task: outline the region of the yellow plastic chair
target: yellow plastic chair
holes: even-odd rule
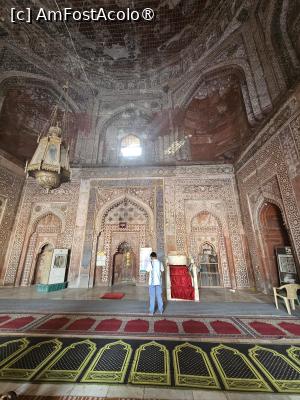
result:
[[[289,314],[291,315],[291,311],[289,301],[291,305],[292,310],[295,310],[295,299],[300,306],[299,298],[298,300],[297,292],[300,288],[300,284],[286,284],[277,288],[273,286],[274,298],[277,310],[278,308],[278,302],[277,297],[283,299],[288,313]],[[278,291],[282,290],[285,289],[286,291],[286,296],[282,295],[284,294],[279,294]]]

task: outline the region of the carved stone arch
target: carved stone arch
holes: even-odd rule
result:
[[[52,214],[53,215],[57,217],[60,222],[60,233],[64,232],[65,228],[65,217],[63,213],[58,210],[44,210],[42,211],[36,215],[35,215],[34,219],[30,222],[29,227],[29,231],[33,233],[34,232],[36,231],[37,226],[42,219],[47,216]]]
[[[189,222],[190,226],[192,224],[192,220],[198,216],[198,215],[206,213],[212,215],[216,220],[218,224],[220,231],[224,232],[222,233],[228,232],[228,226],[226,218],[224,214],[215,210],[212,211],[212,210],[206,207],[202,209],[197,211],[191,218]]]
[[[260,194],[252,211],[253,219],[252,218],[254,230],[256,234],[257,245],[260,250],[262,255],[265,255],[265,250],[263,245],[262,228],[260,220],[260,214],[262,209],[265,202],[271,202],[269,203],[274,204],[280,209],[285,225],[286,223],[286,219],[285,214],[283,211],[283,205],[279,198],[273,195],[273,197],[270,193],[266,196],[267,195]]]
[[[216,250],[216,245],[213,243],[207,240],[205,240],[201,242],[200,245],[201,246],[205,245],[206,244],[207,244],[212,247],[213,247],[213,248],[216,252],[217,248]]]
[[[50,246],[54,251],[55,246],[54,242],[51,240],[48,239],[40,243],[36,249],[36,252],[33,261],[34,265],[33,266],[32,271],[30,275],[29,282],[36,283],[36,278],[38,273],[39,267],[39,259],[47,246]]]
[[[219,215],[215,212],[213,212],[207,208],[206,208],[196,212],[191,219],[191,225],[193,221],[193,220],[201,214],[208,214],[212,215],[217,222],[220,228],[221,229],[225,229],[225,226],[227,225],[224,225],[226,222],[225,218],[221,215]]]
[[[188,105],[199,88],[200,85],[207,75],[213,74],[231,71],[239,76],[241,85],[244,81],[248,91],[242,90],[242,93],[249,123],[253,124],[257,118],[258,120],[262,118],[262,113],[256,88],[249,64],[243,59],[237,59],[222,62],[209,67],[204,70],[200,68],[194,72],[189,78],[189,88],[174,102],[176,106],[184,108]],[[173,93],[173,98],[176,98],[176,91],[180,88],[176,88]]]
[[[196,212],[190,220],[190,244],[192,253],[196,251],[196,247],[202,246],[208,240],[200,240],[196,245],[196,234],[201,231],[193,230],[192,226],[193,220],[202,214],[208,214],[212,216],[215,220],[217,224],[216,234],[217,234],[218,245],[218,249],[216,249],[216,245],[213,246],[218,254],[218,267],[221,278],[222,285],[226,287],[235,287],[235,275],[232,264],[230,265],[232,249],[231,249],[229,240],[226,240],[226,233],[228,230],[226,220],[226,218],[206,208]],[[209,241],[210,246],[214,244]],[[191,254],[194,256],[197,254]],[[207,232],[209,232],[209,228]]]
[[[43,248],[44,247],[48,245],[50,245],[54,248],[55,248],[55,244],[50,240],[45,240],[44,242],[40,243],[37,249],[37,252],[40,253]]]
[[[285,214],[282,201],[276,196],[273,195],[269,193],[266,195],[260,194],[259,198],[257,199],[256,204],[254,209],[253,218],[254,225],[257,231],[261,229],[260,214],[263,207],[264,203],[268,202],[277,206],[280,210],[285,224],[287,224],[287,220]]]
[[[40,244],[46,242],[48,243],[52,239],[52,244],[54,248],[61,238],[63,231],[63,219],[56,210],[44,210],[37,215],[36,215],[29,225],[27,231],[26,237],[24,242],[23,251],[19,265],[17,275],[17,282],[23,286],[27,286],[31,284],[34,275],[34,271],[38,253],[41,247]],[[37,228],[40,222],[45,218],[51,215],[55,217],[58,224],[56,229],[51,230],[51,225],[49,228],[49,232],[38,232]],[[39,244],[39,240],[41,241]]]
[[[124,112],[136,110],[142,112],[145,117],[146,117],[145,122],[148,122],[147,119],[151,120],[152,115],[152,111],[138,104],[130,103],[131,104],[126,104],[117,108],[110,114],[106,117],[100,120],[96,128],[96,132],[97,131],[101,137],[98,144],[97,153],[97,162],[102,163],[103,161],[108,162],[112,162],[113,158],[113,162],[118,163],[119,157],[120,144],[118,138],[116,134],[108,135],[108,130],[113,129],[113,125],[121,116]],[[111,147],[115,147],[116,148],[113,154],[109,154],[109,151],[104,150]],[[141,136],[137,135],[141,141],[142,146],[145,140]]]
[[[260,251],[260,256],[259,258],[261,265],[253,266],[257,269],[254,272],[260,276],[260,279],[263,279],[264,289],[268,292],[270,292],[273,286],[277,286],[276,279],[274,281],[274,262],[270,258],[270,249],[266,241],[264,230],[260,217],[264,204],[267,203],[274,205],[279,209],[290,243],[292,244],[293,240],[289,230],[288,223],[284,210],[283,204],[280,198],[269,193],[265,195],[261,194],[257,200],[253,212],[253,222],[256,240],[257,242],[257,246]]]
[[[133,250],[137,258],[137,266],[139,258],[139,248],[144,247],[151,247],[156,246],[156,227],[154,215],[152,210],[149,206],[139,199],[129,194],[126,194],[113,199],[108,203],[102,206],[96,215],[94,227],[94,232],[92,256],[90,275],[91,282],[94,282],[95,285],[111,285],[112,280],[113,262],[113,256],[116,250],[116,246],[120,243],[119,238],[123,241],[122,236],[125,235],[129,237],[134,241],[129,243],[134,245]],[[122,204],[124,200],[143,211],[146,217],[145,221],[142,224],[136,223],[131,224],[130,221],[125,228],[119,226],[119,223],[112,223],[104,224],[105,216],[112,210]],[[100,269],[95,268],[96,258],[97,251],[104,251],[106,258],[105,266]],[[145,273],[136,271],[135,281],[143,284],[145,281]]]
[[[62,87],[56,82],[53,79],[40,75],[26,72],[16,71],[8,71],[0,75],[0,93],[4,92],[6,86],[9,82],[13,80],[20,79],[21,85],[29,81],[31,86],[35,85],[43,88],[58,98],[63,97],[69,106],[71,111],[79,113],[80,109],[73,99],[69,95],[65,93]]]
[[[127,242],[129,241],[123,241],[125,240],[121,241],[116,245],[114,249],[112,249],[115,254],[120,249],[121,245],[126,243],[127,244],[130,246],[131,245]]]
[[[152,111],[138,104],[133,103],[129,103],[121,106],[113,110],[113,112],[106,117],[100,120],[96,128],[98,132],[105,132],[110,124],[123,113],[130,110],[138,110],[142,112],[148,116],[150,119],[152,115]]]
[[[121,263],[123,263],[124,259],[129,253],[129,257],[131,266],[131,272],[129,275],[127,272],[127,277],[131,276],[131,279],[126,279],[127,283],[131,280],[136,283],[137,272],[136,274],[137,267],[136,262],[138,255],[135,248],[134,243],[131,242],[130,238],[123,240],[121,240],[117,243],[111,248],[111,260],[112,264],[111,283],[114,284],[119,283],[115,280],[116,276],[115,274],[117,271],[117,276],[123,274],[120,274],[120,260],[122,260]],[[119,257],[119,263],[117,261]],[[123,277],[124,279],[124,274]]]
[[[102,207],[99,211],[96,217],[95,230],[98,235],[103,228],[104,219],[106,214],[113,208],[124,202],[125,196],[119,196],[107,204]],[[153,212],[151,208],[145,203],[136,197],[129,195],[131,194],[126,194],[126,199],[128,200],[138,207],[146,212],[148,216],[149,220],[149,225],[152,226],[155,231],[155,221]]]
[[[138,209],[144,214],[147,219],[149,219],[149,216],[145,209],[141,206],[135,201],[131,199],[126,196],[126,199],[122,197],[119,201],[115,202],[111,207],[109,207],[103,215],[101,221],[101,227],[102,229],[110,212],[112,211],[119,206],[121,206],[123,203],[125,206],[125,200],[127,204],[126,205],[130,204]]]
[[[48,210],[42,212],[38,215],[37,215],[29,226],[26,237],[24,242],[23,251],[19,265],[17,275],[17,282],[24,286],[29,286],[32,282],[36,265],[38,254],[42,246],[40,246],[50,242],[54,249],[56,244],[60,237],[62,233],[62,221],[60,217],[53,211]],[[57,229],[51,229],[51,226],[49,226],[49,231],[43,232],[39,232],[37,229],[40,222],[45,218],[50,215],[55,216],[56,221],[58,222]]]
[[[193,220],[202,214],[208,214],[212,216],[216,221],[217,223],[217,227],[218,235],[220,236],[224,235],[224,233],[227,229],[226,223],[226,219],[220,215],[221,216],[217,216],[214,212],[212,212],[208,209],[206,208],[199,211],[191,218],[190,223],[190,233],[194,232],[193,231],[193,227],[192,226]]]

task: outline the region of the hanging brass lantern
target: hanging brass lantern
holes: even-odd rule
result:
[[[50,127],[46,135],[42,133],[38,139],[38,146],[30,162],[26,164],[25,171],[28,176],[34,177],[39,185],[44,188],[47,192],[60,186],[62,183],[70,180],[69,149],[62,140],[62,130],[59,126],[57,119],[58,106],[55,106],[50,121]],[[66,131],[67,125],[66,121],[68,114],[64,109],[64,116],[63,125]]]
[[[26,166],[25,172],[30,176],[34,177],[39,185],[43,187],[47,192],[60,186],[60,184],[69,180],[70,178],[69,153],[69,149],[65,147],[61,137],[62,129],[58,126],[50,126],[47,136],[41,138],[38,143],[38,146],[30,162]]]

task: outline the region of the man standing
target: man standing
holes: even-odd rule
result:
[[[149,310],[151,315],[153,315],[155,310],[155,298],[156,298],[158,306],[159,313],[162,314],[163,312],[162,288],[162,277],[161,273],[164,269],[162,262],[157,259],[157,255],[154,251],[150,255],[151,260],[148,265],[146,270],[149,274],[149,287],[150,305]]]

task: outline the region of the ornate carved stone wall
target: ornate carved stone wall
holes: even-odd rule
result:
[[[36,273],[37,262],[38,256],[43,246],[49,245],[53,248],[59,247],[63,240],[62,235],[64,235],[62,228],[63,221],[59,218],[53,210],[42,214],[35,222],[32,227],[32,233],[28,241],[25,259],[24,266],[20,272],[20,282],[22,286],[27,286],[33,284]],[[37,206],[34,208],[41,208],[44,206]]]
[[[65,248],[72,249],[73,245],[73,237],[75,225],[76,210],[78,205],[79,183],[73,182],[65,185],[48,194],[31,179],[25,184],[17,215],[13,234],[10,245],[9,255],[4,266],[5,271],[4,284],[9,285],[30,284],[29,278],[35,253],[35,248],[31,239],[35,232],[35,227],[37,223],[43,216],[53,214],[57,216],[61,222],[62,226],[61,234],[55,244],[58,248]],[[70,271],[73,267],[72,256],[71,257]]]
[[[264,291],[268,288],[261,256],[263,252],[260,241],[259,210],[265,200],[275,202],[281,209],[296,252],[299,257],[300,229],[299,203],[297,204],[297,187],[294,183],[298,177],[299,147],[299,134],[298,127],[300,114],[296,97],[293,97],[280,109],[273,119],[261,132],[256,142],[242,156],[237,165],[237,175],[241,201],[243,219],[251,256],[251,265],[246,262],[248,255],[233,167],[227,165],[176,167],[142,167],[138,169],[106,168],[73,170],[73,182],[65,185],[48,195],[31,180],[26,183],[18,212],[9,254],[6,264],[5,284],[20,284],[22,276],[30,276],[29,266],[32,262],[30,251],[30,242],[36,222],[44,215],[54,213],[62,222],[62,236],[57,246],[71,248],[70,280],[73,286],[93,286],[95,277],[95,262],[99,241],[99,234],[103,227],[103,215],[107,218],[103,233],[107,240],[103,244],[107,253],[114,250],[106,247],[113,242],[114,248],[126,229],[133,234],[140,245],[151,245],[158,250],[161,257],[173,250],[192,254],[193,238],[192,220],[197,214],[205,212],[213,215],[219,222],[219,240],[223,286],[244,288],[253,286],[253,273],[256,286]],[[121,215],[117,203],[124,200],[125,196],[134,203],[142,205],[140,213],[129,215],[132,220],[125,230],[119,226],[117,220]],[[102,284],[109,284],[110,280],[111,256],[106,267],[102,272]],[[120,213],[116,216],[112,211],[115,205]],[[117,232],[113,240],[112,232]],[[30,283],[23,279],[22,284]],[[151,228],[145,230],[147,224]],[[141,275],[139,281],[144,282]]]
[[[133,247],[138,254],[138,247],[152,246],[162,258],[172,249],[192,255],[193,241],[192,219],[201,212],[211,213],[219,221],[218,234],[218,241],[221,257],[222,286],[243,288],[252,286],[251,273],[247,269],[244,244],[244,237],[234,173],[232,166],[219,165],[211,166],[198,166],[157,168],[153,167],[131,168],[115,168],[81,169],[73,170],[73,183],[66,184],[48,195],[31,180],[26,183],[16,220],[14,235],[11,242],[11,249],[6,265],[5,284],[30,284],[34,261],[40,242],[33,245],[36,224],[43,216],[53,214],[61,221],[61,232],[52,245],[71,249],[71,260],[69,280],[72,287],[88,287],[97,284],[109,285],[111,281],[112,265],[112,257],[120,241],[124,240],[124,234],[131,235]],[[104,250],[107,255],[107,265],[101,269],[95,267],[97,250]],[[145,282],[143,274],[136,274],[136,282],[141,284]],[[121,219],[126,222],[126,226],[120,226]]]
[[[130,194],[126,193],[126,197],[119,194],[120,190],[118,187],[116,190],[111,189],[105,190],[98,196],[98,205],[103,204],[98,213],[95,226],[94,247],[97,247],[97,251],[104,251],[106,255],[106,266],[96,270],[93,274],[94,278],[94,284],[107,284],[111,282],[112,276],[113,257],[122,242],[127,241],[135,254],[138,267],[139,265],[139,252],[141,247],[156,247],[155,238],[155,225],[153,211],[153,197],[155,194],[152,189],[140,188],[137,190],[131,189]],[[137,268],[133,275],[133,281],[139,283],[145,283],[145,273],[139,273]],[[109,202],[102,203],[100,198],[107,197],[114,199]],[[140,200],[141,197],[145,199],[148,198],[148,204],[152,205],[149,210],[145,203]],[[139,194],[139,197],[133,197],[132,193]],[[94,257],[92,263],[95,264]]]
[[[227,252],[232,249],[226,249],[226,245],[224,235],[224,228],[221,221],[210,212],[202,211],[197,214],[190,220],[187,228],[190,233],[189,243],[190,249],[190,253],[194,259],[199,264],[201,260],[199,256],[202,247],[206,242],[212,245],[216,251],[218,263],[218,271],[221,276],[220,282],[222,286],[231,287],[228,264]],[[192,207],[188,207],[189,211]]]
[[[266,200],[277,205],[281,210],[294,250],[294,254],[299,264],[300,254],[300,203],[299,199],[300,157],[299,139],[300,135],[300,109],[299,96],[300,92],[299,87],[295,92],[278,111],[270,121],[261,131],[256,140],[242,155],[237,163],[237,178],[241,201],[241,206],[244,225],[246,230],[255,278],[256,286],[262,290],[267,291],[271,289],[271,283],[268,279],[268,267],[264,261],[263,256],[265,252],[259,220],[259,215],[261,207]]]
[[[239,201],[236,189],[233,167],[220,165],[216,166],[167,167],[161,168],[150,167],[132,168],[114,168],[78,169],[73,171],[73,175],[76,179],[89,180],[90,193],[87,205],[85,232],[78,285],[85,287],[94,285],[95,279],[98,283],[107,285],[111,282],[112,255],[118,242],[111,248],[113,239],[113,232],[120,238],[125,231],[133,233],[141,245],[150,245],[157,250],[160,257],[165,256],[169,250],[183,251],[191,255],[191,220],[198,212],[207,211],[217,216],[221,222],[220,231],[220,244],[222,255],[222,286],[232,287],[248,287],[252,285],[251,277],[248,273],[245,254],[243,229],[240,216]],[[138,205],[144,214],[147,221],[146,228],[143,221],[128,220],[126,228],[119,226],[116,219],[122,217],[118,210],[126,197],[129,203]],[[107,263],[101,272],[95,268],[97,250],[104,250],[107,256]],[[139,283],[143,283],[143,274],[138,278]]]
[[[222,266],[223,270],[223,286],[244,287],[248,287],[252,284],[247,269],[245,251],[243,244],[243,229],[240,217],[239,200],[236,191],[234,174],[231,167],[227,167],[222,174],[221,169],[219,174],[213,173],[203,167],[198,167],[199,175],[195,176],[172,178],[165,182],[166,194],[166,242],[167,250],[177,250],[185,253],[190,254],[192,244],[189,241],[191,233],[191,221],[194,216],[201,212],[208,212],[217,217],[221,222],[221,237],[225,237],[228,261],[223,258],[224,262]],[[196,166],[194,172],[198,171]],[[216,172],[219,167],[215,167]]]
[[[94,175],[103,175],[96,172],[112,171],[110,180],[93,179],[90,184],[91,187],[88,208],[88,214],[86,222],[83,254],[81,264],[80,281],[80,285],[85,285],[93,286],[95,282],[98,284],[109,284],[111,280],[112,259],[114,248],[112,244],[114,233],[123,234],[132,232],[138,232],[135,241],[138,241],[138,247],[143,247],[149,245],[156,249],[161,256],[164,252],[163,215],[163,210],[162,181],[159,179],[147,179],[147,177],[140,179],[130,179],[126,181],[117,179],[113,179],[125,172],[124,169],[119,169],[111,170],[102,169],[100,170],[94,170]],[[120,205],[125,201],[135,210],[136,215],[128,210],[125,221],[127,224],[126,228],[120,228],[116,222],[115,218],[122,218],[121,214],[116,217]],[[107,263],[105,268],[101,271],[95,269],[96,250],[104,250],[107,257]],[[144,283],[144,274],[140,274],[137,278],[137,282]],[[79,174],[85,176],[86,170],[81,170]],[[139,258],[139,250],[137,255]],[[142,220],[138,219],[140,216]]]
[[[3,266],[11,234],[12,231],[20,197],[24,180],[23,172],[20,167],[15,166],[7,160],[0,157],[0,268],[1,268],[0,272],[1,280],[3,277]],[[7,165],[3,168],[2,164]]]

